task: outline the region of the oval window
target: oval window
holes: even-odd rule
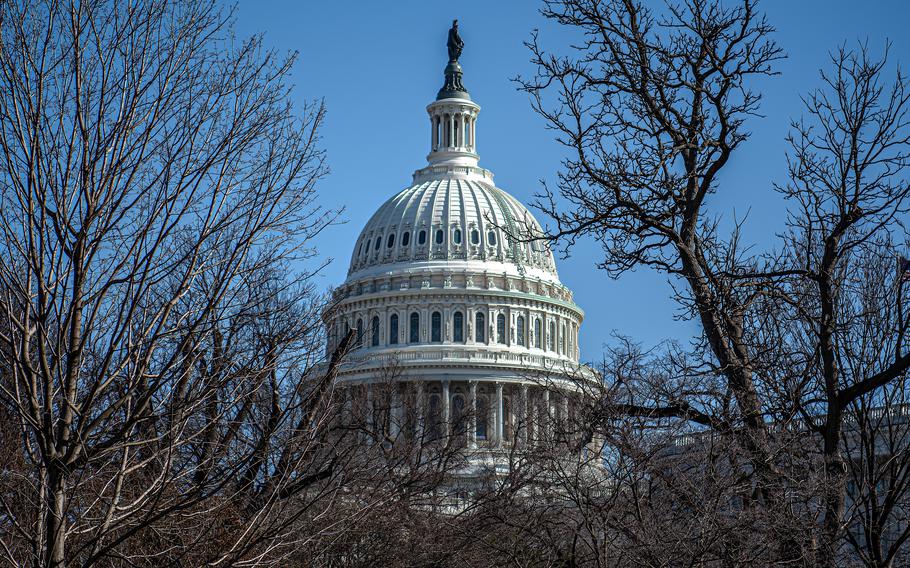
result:
[[[460,229],[455,229],[453,233],[453,242],[456,244],[461,244],[461,238],[462,238]]]
[[[437,230],[435,234],[435,240],[436,244],[443,244],[444,234],[442,230]]]
[[[471,242],[474,246],[475,245],[479,244],[479,231],[475,229],[471,231]]]
[[[409,242],[410,233],[409,232],[405,232],[402,236],[400,244],[402,245],[400,246],[408,246]]]
[[[492,246],[496,246],[496,235],[495,231],[490,230],[488,234],[488,244]]]
[[[374,250],[379,250],[381,243],[381,237],[378,236],[376,239],[375,243]]]
[[[387,243],[387,248],[392,248],[394,245],[395,236],[394,233],[393,233],[388,236]]]
[[[426,244],[426,232],[425,230],[421,230],[418,236],[418,245],[422,245]]]

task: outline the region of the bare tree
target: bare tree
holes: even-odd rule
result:
[[[210,3],[160,0],[139,3],[25,0],[0,4],[0,428],[0,557],[11,566],[120,565],[256,565],[280,562],[297,547],[343,525],[341,516],[326,517],[365,468],[357,444],[337,422],[341,402],[335,391],[335,375],[351,337],[324,363],[320,315],[324,304],[310,282],[311,241],[336,215],[315,205],[315,183],[325,172],[317,134],[325,112],[319,102],[300,107],[290,104],[288,74],[292,61],[263,49],[258,38],[240,41],[233,36],[231,17]],[[373,502],[338,510],[360,516]]]
[[[768,548],[751,562],[834,566],[843,561],[845,488],[844,419],[851,405],[902,378],[910,363],[903,345],[906,321],[899,305],[904,294],[893,280],[894,242],[904,236],[900,223],[906,212],[907,96],[903,75],[885,79],[886,59],[874,60],[865,49],[836,52],[821,89],[805,98],[808,118],[793,125],[790,181],[777,188],[791,204],[790,228],[777,250],[755,257],[741,242],[738,222],[724,235],[720,215],[707,207],[709,196],[725,189],[719,175],[748,136],[745,122],[759,111],[760,95],[750,87],[756,78],[775,74],[773,65],[783,52],[769,37],[773,30],[751,2],[686,1],[652,9],[636,1],[546,0],[543,15],[580,33],[569,56],[552,56],[534,39],[529,45],[539,73],[520,82],[568,152],[555,189],[547,188],[538,204],[556,223],[549,236],[570,246],[577,238],[592,237],[601,244],[605,255],[600,267],[616,278],[632,268],[648,267],[669,277],[681,312],[701,325],[692,347],[670,344],[653,357],[634,357],[634,370],[606,374],[615,381],[592,416],[591,432],[616,420],[638,420],[669,437],[691,430],[721,440],[723,468],[748,476],[746,485],[730,482],[730,507],[716,509],[714,519],[732,515],[751,519],[750,527],[766,536],[755,545]],[[649,446],[618,446],[628,454]],[[651,374],[636,370],[644,365],[659,369]],[[888,278],[867,279],[873,271]]]

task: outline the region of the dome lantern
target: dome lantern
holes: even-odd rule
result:
[[[444,71],[445,81],[434,102],[427,107],[431,125],[431,149],[427,158],[430,166],[459,166],[476,168],[480,157],[476,154],[475,123],[481,107],[472,101],[462,82],[462,70],[458,61],[464,45],[458,33],[458,24],[456,19],[449,31],[447,44],[449,59]]]

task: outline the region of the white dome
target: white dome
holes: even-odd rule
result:
[[[515,198],[487,182],[487,177],[470,175],[436,177],[404,189],[381,206],[366,224],[355,245],[348,274],[349,280],[399,270],[425,269],[443,265],[449,270],[480,269],[494,273],[528,277],[550,282],[558,282],[553,255],[543,240],[531,240],[544,234],[541,227],[528,210]]]

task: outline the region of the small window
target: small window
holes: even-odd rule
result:
[[[441,229],[436,231],[435,236],[435,242],[438,246],[439,245],[443,243],[444,236],[444,232]]]
[[[485,340],[485,317],[483,313],[477,312],[475,316],[475,341],[482,344]]]
[[[390,316],[389,329],[389,344],[398,344],[399,322],[399,318],[397,314],[393,314]]]
[[[476,245],[480,244],[479,243],[479,230],[475,229],[471,231],[471,244]]]
[[[516,320],[516,343],[521,346],[525,346],[525,319],[523,315],[519,315]]]
[[[489,231],[488,234],[488,243],[491,247],[496,245],[496,235],[495,231]]]
[[[401,246],[405,247],[409,245],[410,233],[406,231],[402,235],[401,241],[400,242]]]
[[[388,236],[387,243],[387,248],[392,248],[394,245],[395,238],[395,234],[393,233]]]
[[[506,344],[506,329],[505,318],[504,314],[499,314],[496,321],[497,337],[497,342],[501,344]]]
[[[442,341],[441,324],[441,313],[437,311],[432,313],[431,318],[431,342],[438,343]]]
[[[419,343],[420,317],[418,312],[412,312],[410,316],[409,343]]]
[[[458,342],[464,342],[464,317],[462,311],[455,311],[453,318],[453,341]]]
[[[425,245],[426,243],[426,232],[425,230],[421,230],[418,235],[418,244],[421,245]]]
[[[539,349],[542,345],[542,340],[541,336],[542,334],[542,326],[540,318],[535,318],[534,323],[534,346]]]
[[[362,346],[363,342],[363,335],[364,331],[363,324],[363,320],[358,318],[356,325],[357,335],[356,342],[358,347]]]
[[[378,251],[380,247],[381,243],[381,237],[377,236],[375,242],[374,250]]]
[[[374,316],[372,319],[371,328],[371,347],[378,347],[380,342],[380,321],[378,316]]]
[[[554,322],[550,322],[549,327],[549,331],[547,344],[550,351],[555,351],[555,342],[556,328]]]
[[[454,244],[461,244],[462,237],[461,230],[456,228],[453,232],[453,240]]]
[[[363,241],[361,241],[358,248],[357,256],[359,256],[362,254],[363,248]]]

